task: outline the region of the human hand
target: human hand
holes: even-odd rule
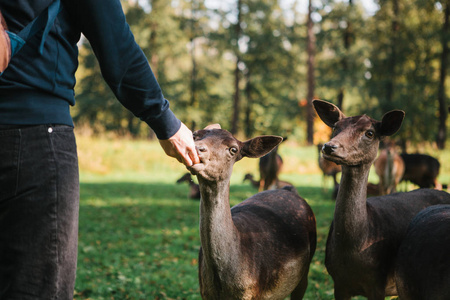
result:
[[[167,155],[175,158],[186,166],[189,167],[200,162],[195,146],[193,139],[192,131],[185,126],[185,124],[181,123],[181,126],[177,133],[170,138],[165,140],[159,140],[161,146]]]

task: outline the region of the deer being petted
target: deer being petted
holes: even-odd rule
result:
[[[334,291],[336,300],[349,299],[353,296],[361,295],[371,299],[382,299],[386,296],[397,295],[394,273],[395,262],[399,246],[404,238],[408,225],[415,215],[424,208],[435,204],[450,203],[450,194],[441,191],[422,189],[406,193],[399,193],[366,199],[368,177],[371,166],[377,155],[380,139],[385,136],[391,136],[399,130],[404,117],[404,111],[395,110],[385,114],[381,122],[364,115],[352,117],[347,117],[333,104],[316,99],[313,104],[321,120],[333,129],[332,139],[323,146],[323,157],[343,166],[339,191],[337,195],[334,217],[327,241],[325,265],[334,282]]]
[[[307,202],[289,188],[260,192],[230,209],[229,194],[230,179],[234,163],[245,157],[258,158],[269,152],[281,142],[282,138],[275,136],[261,136],[242,142],[233,137],[228,131],[220,129],[219,125],[211,125],[202,130],[194,132],[194,139],[201,163],[188,168],[198,179],[201,193],[200,210],[200,227],[201,247],[199,255],[199,280],[202,299],[283,299],[291,294],[291,299],[301,299],[306,289],[309,265],[314,254],[316,245],[316,228],[314,215]]]

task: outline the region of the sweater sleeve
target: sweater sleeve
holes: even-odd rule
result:
[[[136,116],[147,123],[155,132],[159,139],[166,139],[174,135],[180,127],[181,123],[169,108],[169,103],[165,98],[144,54],[136,42],[124,15],[120,0],[77,0],[77,17],[82,32],[89,41],[98,60],[103,77],[119,101]]]

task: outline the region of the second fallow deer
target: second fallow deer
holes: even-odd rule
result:
[[[402,243],[400,248],[396,266],[396,281],[400,299],[415,300],[431,299],[436,300],[450,300],[450,205],[435,205],[422,210],[413,220],[410,224],[405,238]]]
[[[194,132],[194,139],[201,163],[194,165],[188,169],[197,176],[201,190],[200,213],[200,231],[201,247],[199,255],[199,280],[202,299],[283,299],[291,294],[291,299],[302,299],[307,286],[307,278],[310,263],[315,251],[316,243],[316,226],[314,214],[306,201],[288,189],[280,189],[260,192],[230,209],[229,192],[230,179],[234,163],[244,157],[257,158],[269,152],[281,142],[282,138],[275,136],[261,136],[242,142],[233,137],[228,131],[220,129],[219,125],[211,125],[202,130]]]
[[[405,164],[402,158],[395,150],[394,144],[388,143],[385,148],[381,150],[379,155],[374,162],[375,171],[379,178],[379,183],[380,195],[386,195],[391,193],[396,192],[396,188],[402,178],[405,171]]]
[[[278,153],[278,145],[272,151],[265,155],[260,158],[259,163],[260,178],[259,185],[259,191],[267,190],[273,188],[276,184],[283,165],[282,157]],[[287,138],[285,138],[281,141],[283,141]]]
[[[398,193],[366,199],[368,177],[371,166],[377,155],[380,139],[385,136],[393,135],[400,127],[404,116],[404,111],[395,110],[385,114],[381,122],[364,115],[347,118],[335,105],[324,101],[314,100],[313,104],[322,121],[333,129],[332,139],[324,145],[323,152],[325,158],[343,166],[340,186],[337,196],[334,217],[327,240],[325,265],[334,282],[334,292],[336,300],[349,299],[353,296],[361,295],[373,300],[382,300],[386,296],[397,295],[394,273],[394,267],[399,247],[404,237],[409,224],[416,214],[424,208],[435,204],[450,203],[450,195],[442,191],[422,189],[406,193]]]

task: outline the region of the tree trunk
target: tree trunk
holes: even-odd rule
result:
[[[245,133],[247,138],[248,138],[252,137],[254,129],[251,118],[252,106],[253,99],[252,98],[252,88],[250,78],[250,71],[248,71],[246,75],[246,85],[245,90],[247,102],[247,104],[245,112]]]
[[[399,22],[398,23],[399,13],[399,0],[392,0],[393,8],[393,14],[394,16],[392,22],[391,53],[390,61],[388,68],[389,71],[388,80],[386,84],[386,100],[382,106],[383,110],[389,110],[392,104],[394,91],[395,81],[396,52],[396,48],[398,40]]]
[[[236,64],[234,76],[234,80],[235,80],[234,84],[235,90],[233,100],[233,114],[231,128],[230,132],[233,134],[237,134],[238,130],[238,126],[240,110],[240,93],[239,89],[240,77],[239,65],[240,61],[239,48],[239,39],[241,35],[241,14],[242,0],[238,0],[237,4],[238,14],[238,18],[237,23],[235,27],[236,43]]]
[[[190,86],[190,107],[198,107],[197,90],[197,73],[196,50],[196,44],[195,39],[197,31],[196,24],[195,16],[198,10],[198,6],[196,1],[191,1],[191,5],[190,28],[190,42],[191,48],[190,50],[192,67],[191,71]]]
[[[158,24],[155,20],[151,22],[151,23],[150,46],[152,50],[152,54],[150,60],[151,64],[151,68],[154,74],[156,79],[158,79],[159,59],[157,45],[157,40]]]
[[[342,59],[342,73],[344,77],[343,83],[339,91],[338,98],[338,102],[337,106],[342,110],[343,110],[343,102],[344,100],[346,79],[348,72],[348,66],[347,57],[352,40],[352,28],[351,23],[349,19],[348,18],[346,22],[347,24],[345,30],[344,28],[343,38],[345,53],[345,54]],[[353,2],[352,0],[349,0],[348,6],[348,10],[351,11],[352,10]]]
[[[312,101],[314,97],[315,82],[314,73],[315,46],[315,38],[313,30],[313,22],[311,17],[312,11],[312,0],[309,0],[308,12],[307,29],[307,51],[308,57],[307,66],[308,70],[307,89],[307,102],[308,102],[306,111],[307,129],[307,142],[309,145],[313,144],[314,122],[315,115],[312,104]]]
[[[344,92],[344,88],[341,88],[339,91],[339,93],[337,97],[337,107],[342,110],[343,110],[343,106]]]
[[[449,3],[445,1],[441,3],[444,5],[444,22],[442,30],[442,44],[441,65],[439,87],[438,95],[439,107],[439,119],[438,132],[436,142],[439,149],[445,149],[446,136],[447,132],[446,128],[447,110],[448,108],[446,102],[445,84],[446,76],[447,62],[448,50],[447,41],[449,22]]]
[[[196,107],[197,101],[197,72],[196,68],[195,49],[195,42],[194,38],[191,38],[191,60],[192,64],[191,75],[191,79],[190,90],[191,88],[190,95],[190,103],[191,107]]]

